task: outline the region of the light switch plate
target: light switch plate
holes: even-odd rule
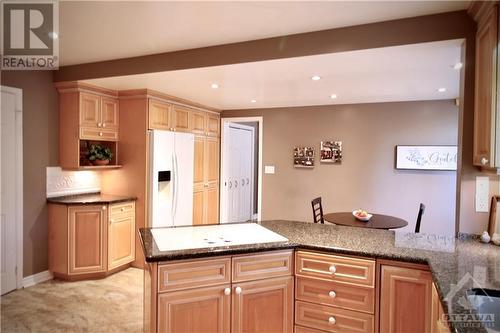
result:
[[[475,202],[476,212],[488,212],[489,187],[489,178],[487,177],[476,177],[476,189]]]
[[[266,165],[265,168],[265,174],[275,174],[275,166],[270,166]]]

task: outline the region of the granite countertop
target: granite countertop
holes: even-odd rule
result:
[[[47,202],[52,203],[59,204],[72,205],[76,205],[89,204],[87,205],[96,204],[107,204],[124,202],[136,200],[136,197],[130,196],[120,196],[108,194],[96,193],[91,193],[87,194],[73,195],[66,196],[47,198]]]
[[[470,319],[476,314],[466,299],[466,291],[471,288],[500,289],[500,247],[490,244],[482,244],[476,237],[464,236],[459,238],[433,235],[398,232],[386,230],[365,229],[326,224],[325,225],[290,221],[262,221],[261,225],[289,239],[289,242],[281,243],[257,244],[231,247],[206,248],[193,250],[161,252],[157,247],[149,228],[141,228],[140,233],[146,261],[151,262],[254,252],[288,248],[308,249],[336,253],[425,264],[429,265],[435,283],[446,313],[457,320],[452,323],[456,332],[486,332],[482,325]],[[500,314],[495,314],[496,318],[500,318]]]

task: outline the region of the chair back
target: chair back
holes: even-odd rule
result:
[[[420,232],[420,228],[422,217],[424,213],[425,209],[426,208],[424,204],[420,203],[419,211],[418,214],[415,229],[415,233],[419,233]]]
[[[321,197],[320,197],[313,199],[311,202],[313,213],[313,222],[316,223],[320,222],[318,223],[324,224],[323,213]]]

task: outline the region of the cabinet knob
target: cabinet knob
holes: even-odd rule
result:
[[[241,287],[236,287],[235,290],[236,294],[239,294],[237,295],[241,294],[242,290]]]
[[[103,136],[103,133],[101,132],[99,132],[99,136]]]
[[[109,220],[109,224],[111,224],[115,221],[112,219],[111,219]]]
[[[334,298],[336,297],[336,295],[335,291],[330,291],[329,293],[329,297]]]
[[[207,184],[204,184],[204,187],[207,188],[209,187],[209,184],[205,183]]]
[[[102,127],[105,128],[106,127],[106,123],[102,123]]]
[[[480,161],[482,165],[487,165],[489,162],[490,161],[486,158],[485,157],[481,158],[481,161]]]
[[[331,265],[329,268],[329,272],[333,274],[337,273],[336,272],[336,267],[335,265]]]
[[[100,127],[103,125],[101,123],[97,123],[97,126]]]
[[[125,211],[125,208],[123,207],[122,206],[120,210],[122,211]]]
[[[336,323],[336,321],[335,317],[332,316],[328,318],[328,319],[329,324],[333,324],[332,325]]]
[[[175,130],[171,127],[170,130],[171,131]]]
[[[231,293],[231,289],[229,288],[225,288],[224,291],[225,296],[226,295],[230,295]]]
[[[102,210],[106,210],[106,206],[102,206]]]

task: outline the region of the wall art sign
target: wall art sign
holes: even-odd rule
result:
[[[294,167],[299,168],[313,168],[314,166],[314,148],[310,147],[295,147],[294,150]]]
[[[340,163],[342,160],[342,142],[340,141],[321,141],[321,145],[320,146],[321,150],[320,155],[320,162],[323,163]]]
[[[439,171],[453,170],[457,170],[457,146],[398,146],[396,148],[396,169],[407,170],[441,170]]]

